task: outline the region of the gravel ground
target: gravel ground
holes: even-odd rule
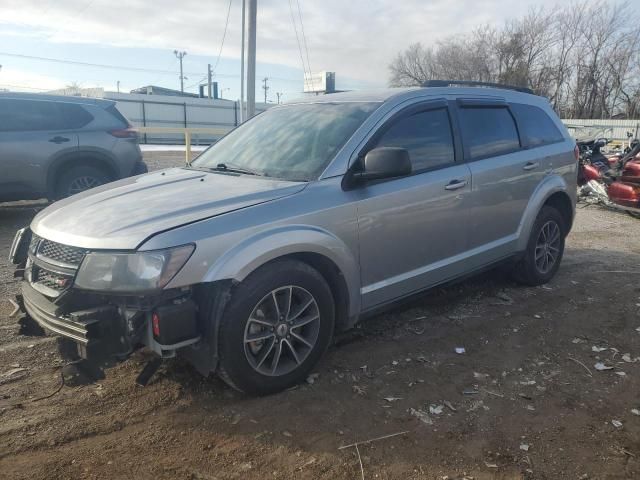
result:
[[[640,220],[595,208],[579,210],[559,274],[549,285],[538,288],[518,287],[498,272],[490,272],[456,285],[431,291],[412,303],[369,320],[338,340],[317,369],[312,383],[266,398],[247,398],[232,391],[215,378],[205,379],[178,360],[167,361],[145,389],[133,383],[148,356],[143,351],[107,371],[107,378],[89,386],[59,388],[61,364],[53,338],[20,336],[8,297],[17,288],[5,259],[14,230],[28,223],[40,203],[15,203],[0,208],[0,478],[51,479],[75,478],[296,479],[612,479],[640,478],[640,330],[639,246]],[[355,447],[339,447],[401,432],[405,433]],[[594,365],[601,362],[614,368],[599,372]],[[154,158],[155,165],[172,163],[171,159]],[[455,347],[465,347],[466,353],[456,354]]]

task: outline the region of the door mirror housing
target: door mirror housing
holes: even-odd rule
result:
[[[352,173],[355,180],[366,181],[400,177],[410,175],[412,171],[412,167],[408,151],[404,148],[390,147],[381,147],[370,150],[366,155],[364,159],[362,171]]]

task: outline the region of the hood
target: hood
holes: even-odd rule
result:
[[[179,168],[176,168],[125,179],[82,193],[55,203],[40,212],[32,221],[31,228],[38,236],[63,244],[92,249],[135,249],[146,239],[156,233],[180,226],[293,194],[303,189],[306,183],[284,181],[252,176],[206,172]]]

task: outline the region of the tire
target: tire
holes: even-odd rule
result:
[[[320,273],[305,263],[294,260],[279,260],[259,268],[236,287],[222,317],[219,332],[219,376],[233,388],[251,395],[265,395],[275,393],[291,387],[304,380],[329,346],[333,334],[335,319],[335,307],[330,288]]]
[[[73,166],[68,170],[64,171],[60,174],[56,183],[55,193],[56,199],[62,199],[100,185],[110,182],[111,178],[102,169],[87,165]]]
[[[525,252],[514,268],[512,275],[517,282],[530,286],[536,286],[544,284],[550,281],[558,271],[562,258],[565,244],[566,228],[564,220],[559,211],[549,206],[544,206],[539,212],[532,228]],[[545,237],[549,237],[549,243],[545,241]],[[542,256],[547,260],[546,267]],[[547,243],[547,248],[543,247]]]

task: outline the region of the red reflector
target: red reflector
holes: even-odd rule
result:
[[[160,319],[157,313],[153,313],[152,316],[152,331],[154,336],[156,337],[160,336]]]
[[[579,160],[580,152],[579,147],[576,145],[574,148],[574,155],[577,162]]]
[[[123,129],[117,129],[109,131],[109,133],[113,136],[117,138],[137,138],[137,132],[134,128],[130,127]]]

